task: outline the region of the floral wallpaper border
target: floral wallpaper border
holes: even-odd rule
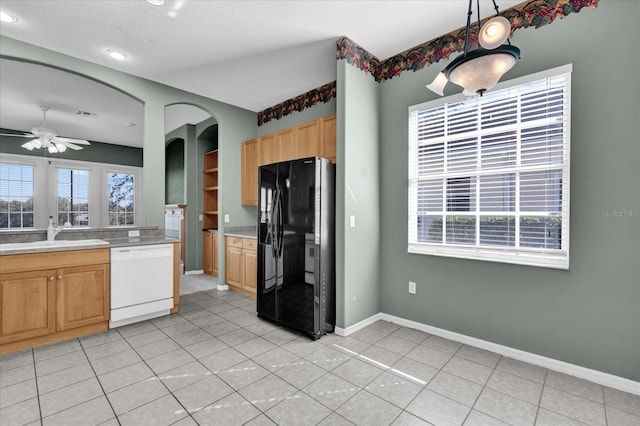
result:
[[[449,57],[453,53],[462,52],[464,48],[465,27],[414,47],[382,61],[345,36],[337,40],[336,60],[343,60],[367,73],[371,73],[377,83],[400,75],[404,71],[410,70],[415,72]],[[511,32],[530,27],[539,28],[552,22],[557,18],[561,19],[574,12],[578,12],[583,8],[595,9],[600,0],[528,0],[500,13],[511,22]],[[333,81],[310,91],[258,112],[258,127],[275,119],[280,119],[296,111],[300,112],[321,102],[325,103],[336,98],[336,82]],[[477,27],[472,25],[471,41],[475,47],[477,40]]]
[[[305,93],[268,108],[262,111],[258,112],[258,127],[274,119],[279,119],[288,115],[295,111],[300,112],[321,102],[324,103],[336,98],[336,81],[332,81]]]
[[[448,59],[452,53],[462,52],[464,48],[465,28],[463,27],[443,36],[414,47],[382,61],[377,58],[348,38],[344,37],[337,41],[337,60],[345,60],[350,64],[372,75],[378,83],[400,75],[404,71],[410,70],[415,72],[422,69],[443,59]],[[529,0],[500,13],[511,22],[511,34],[518,29],[532,27],[539,28],[552,22],[557,18],[561,19],[573,12],[579,12],[584,6],[593,9],[597,7],[599,0]],[[471,41],[475,46],[477,42],[477,26],[472,25]]]

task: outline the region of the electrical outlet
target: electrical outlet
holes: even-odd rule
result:
[[[416,294],[416,282],[409,281],[409,288],[408,290],[410,294]]]
[[[138,230],[131,230],[129,231],[128,232],[128,237],[139,237],[140,235],[140,231]]]
[[[203,214],[199,214],[198,219],[201,223],[203,220]]]

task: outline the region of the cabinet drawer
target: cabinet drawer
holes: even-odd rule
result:
[[[245,238],[243,240],[242,247],[245,249],[253,250],[257,250],[257,239],[253,239]]]
[[[237,247],[242,248],[243,246],[242,238],[238,237],[225,237],[226,245],[230,247]]]

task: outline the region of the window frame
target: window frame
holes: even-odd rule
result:
[[[571,80],[572,64],[562,66],[499,83],[491,93],[541,80],[566,74],[565,98],[567,98],[564,118],[562,151],[563,155],[562,167],[547,167],[545,171],[559,170],[562,174],[562,184],[561,188],[562,200],[560,212],[556,215],[562,220],[560,249],[536,248],[478,244],[466,245],[448,244],[444,238],[442,243],[419,242],[418,223],[418,204],[420,185],[418,159],[420,145],[417,132],[418,112],[458,102],[468,97],[458,94],[408,107],[408,183],[407,251],[411,254],[421,254],[507,263],[569,270],[570,184],[571,111]],[[504,210],[504,216],[517,218],[527,216],[527,210],[520,209],[520,192],[519,183],[515,188],[514,211]],[[516,165],[503,168],[505,174],[516,173],[528,173],[520,169],[521,152],[518,150],[515,157]],[[476,193],[474,202],[478,205],[475,210],[467,213],[468,216],[481,219],[488,216],[482,214],[480,193]],[[443,170],[442,176],[445,190],[449,178],[459,178],[460,173]],[[442,200],[443,221],[447,216],[458,216],[459,212],[447,210],[447,197]],[[484,176],[483,172],[492,172],[492,168],[484,169],[477,168],[468,175],[478,180]],[[519,133],[522,126],[518,120],[517,128]],[[504,131],[498,126],[496,134]],[[519,240],[519,234],[514,237]]]
[[[34,166],[34,228],[15,228],[1,229],[0,232],[41,230],[47,228],[49,216],[57,217],[57,169],[62,168],[89,171],[89,225],[73,227],[77,229],[108,228],[128,228],[141,226],[144,213],[143,201],[143,168],[141,167],[54,158],[50,157],[38,157],[26,155],[2,153],[1,163]],[[108,195],[107,190],[108,180],[107,173],[124,173],[134,175],[134,191],[135,197],[134,224],[123,226],[108,226]]]
[[[103,215],[102,226],[112,228],[122,228],[140,226],[140,222],[142,218],[143,203],[142,200],[142,168],[109,164],[103,168],[101,175],[101,187],[105,192],[103,197],[101,197],[101,211]],[[134,176],[134,225],[109,225],[109,220],[108,181],[108,175],[113,173],[118,174],[129,174]]]

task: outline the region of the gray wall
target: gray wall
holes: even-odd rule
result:
[[[418,72],[408,72],[382,84],[380,101],[381,215],[381,306],[383,312],[519,349],[635,380],[640,378],[640,216],[607,216],[606,211],[640,211],[639,77],[640,49],[635,41],[640,1],[602,1],[594,11],[586,9],[545,27],[517,31],[512,41],[522,50],[522,60],[505,76],[505,80],[573,62],[572,86],[570,271],[566,271],[432,256],[407,254],[407,107],[432,99],[436,96],[424,88],[447,63],[441,62]],[[417,281],[417,295],[408,295],[408,280]],[[460,92],[452,84],[444,94]]]
[[[132,166],[143,167],[143,149],[116,145],[92,141],[90,146],[82,150],[76,151],[70,149],[65,151],[64,153],[50,154],[44,149],[29,151],[20,146],[28,139],[21,139],[13,137],[0,136],[0,153],[45,157],[51,156],[57,159],[75,160]],[[17,133],[21,133],[9,130],[8,132]],[[6,129],[0,129],[4,133]]]
[[[380,217],[379,121],[378,108],[380,87],[372,77],[342,61],[337,62],[337,140],[336,201],[336,325],[344,328],[380,312],[379,264],[380,254]],[[350,215],[355,216],[356,226],[351,228]]]
[[[181,137],[173,137],[167,147],[165,156],[165,204],[183,204],[185,201],[184,187],[185,175],[185,163],[184,152],[185,140]]]

